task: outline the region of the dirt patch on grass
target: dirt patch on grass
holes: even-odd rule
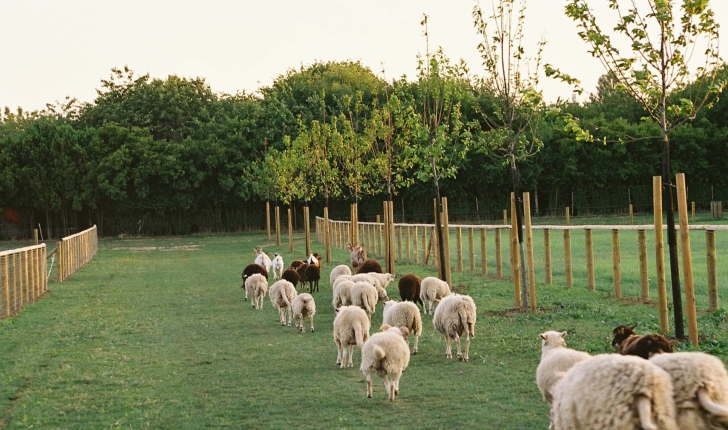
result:
[[[109,248],[109,250],[116,251],[125,251],[138,252],[161,251],[195,251],[200,249],[201,245],[178,245],[180,246],[160,247],[155,246],[137,247],[117,247]]]
[[[500,311],[492,311],[486,312],[486,315],[496,316],[503,317],[508,317],[522,314],[526,314],[531,311],[527,308],[513,308]],[[537,312],[541,312],[547,310],[542,307],[537,307]]]
[[[458,284],[460,285],[454,286],[452,287],[452,291],[453,293],[462,294],[467,294],[468,292],[468,288],[467,286],[463,284]]]

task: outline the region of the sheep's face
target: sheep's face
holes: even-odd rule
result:
[[[566,345],[564,339],[568,332],[547,331],[539,335],[541,339],[542,348],[549,347],[562,346]]]
[[[635,335],[634,330],[635,326],[630,327],[628,326],[617,326],[613,331],[614,339],[613,337],[612,346],[616,348],[624,342],[628,338]]]

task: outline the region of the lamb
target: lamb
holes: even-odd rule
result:
[[[336,279],[341,275],[346,275],[350,276],[351,275],[351,271],[348,265],[339,265],[333,268],[330,274],[330,283],[333,288],[333,285]]]
[[[319,291],[320,269],[317,265],[313,264],[308,264],[305,269],[305,279],[309,286],[309,292],[312,293],[315,291]]]
[[[457,342],[457,349],[458,359],[465,362],[469,361],[469,353],[470,339],[475,337],[474,329],[476,321],[476,306],[472,298],[466,295],[452,294],[442,299],[436,309],[434,314],[433,321],[434,328],[439,332],[445,336],[446,344],[446,358],[452,358],[451,343],[454,338]],[[461,350],[460,337],[465,335],[465,352],[463,356]]]
[[[391,327],[384,325],[381,332],[373,334],[362,348],[362,361],[360,369],[366,377],[367,383],[367,397],[371,398],[373,394],[372,383],[372,375],[375,371],[383,380],[390,401],[394,401],[395,397],[399,392],[399,381],[410,360],[410,354],[409,347],[404,338],[409,333],[406,327]]]
[[[412,354],[417,354],[418,350],[418,340],[422,330],[422,321],[419,309],[416,304],[409,302],[398,302],[391,300],[384,302],[383,315],[383,324],[387,324],[396,327],[406,327],[409,333],[414,334],[414,345],[412,350]]]
[[[703,430],[728,427],[728,374],[721,360],[711,355],[700,352],[677,352],[672,354],[658,354],[651,357],[649,361],[666,371],[670,375],[673,386],[673,399],[676,406],[677,425],[682,429]]]
[[[421,299],[420,296],[421,279],[413,274],[407,274],[400,278],[398,285],[400,296],[403,301],[409,301],[420,304],[424,311],[424,304]]]
[[[284,270],[284,262],[282,257],[279,253],[275,253],[272,262],[272,268],[275,281],[276,280],[282,279],[282,275]]]
[[[293,284],[285,280],[278,280],[270,287],[269,292],[270,300],[274,307],[278,309],[281,325],[286,326],[286,315],[288,316],[287,325],[291,327],[292,313],[291,304],[298,294]]]
[[[625,429],[678,430],[675,418],[675,406],[672,399],[673,389],[669,374],[650,361],[634,356],[624,356],[616,354],[602,354],[575,364],[554,387],[551,415],[554,430],[600,429]]]
[[[439,301],[450,294],[450,287],[446,282],[434,277],[425,277],[421,283],[420,298],[423,303],[423,309],[426,302],[429,308],[429,313],[425,307],[425,315],[426,314],[433,314],[432,308],[434,303]]]
[[[281,278],[290,282],[293,284],[294,288],[298,286],[297,285],[299,281],[299,276],[296,270],[291,268],[289,268],[284,271]]]
[[[265,268],[266,272],[270,272],[272,263],[270,258],[262,249],[254,248],[256,255],[254,262],[264,268]]]
[[[353,367],[353,353],[354,345],[358,345],[360,349],[369,338],[369,333],[371,325],[370,321],[366,314],[361,308],[353,306],[343,306],[336,309],[336,316],[333,323],[333,331],[334,341],[337,345],[338,352],[336,364],[343,368],[347,366],[346,357],[348,352],[348,367]]]
[[[268,282],[265,276],[261,274],[254,274],[246,279],[245,284],[246,297],[250,295],[253,308],[258,309],[262,309],[263,307],[264,298],[268,288]]]
[[[348,306],[352,304],[351,299],[351,290],[355,283],[347,280],[343,280],[338,282],[334,290],[332,304],[336,308],[343,306]]]
[[[666,337],[658,334],[636,335],[634,331],[634,326],[630,327],[626,326],[618,326],[613,331],[614,338],[611,344],[623,355],[635,355],[648,360],[652,355],[665,352],[672,353],[674,349],[672,345]]]
[[[395,276],[393,274],[387,273],[369,272],[366,274],[378,280],[381,286],[386,289],[389,284],[394,280]]]
[[[314,322],[313,318],[316,312],[316,308],[314,299],[309,293],[303,293],[296,296],[292,303],[292,312],[296,322],[296,327],[303,333],[305,333],[305,325],[306,319],[310,319],[311,332],[314,333]]]
[[[360,307],[366,311],[370,319],[376,308],[376,305],[379,299],[385,301],[389,300],[384,289],[380,287],[378,288],[366,282],[360,281],[355,283],[351,288],[351,292],[350,294],[352,305]]]
[[[564,338],[568,332],[547,331],[539,335],[541,339],[542,349],[541,360],[536,372],[536,376],[537,384],[545,401],[551,404],[553,400],[551,391],[553,387],[561,378],[565,372],[578,362],[591,358],[590,354],[584,352],[566,348]]]
[[[351,243],[347,243],[347,250],[350,251],[350,260],[351,266],[353,270],[357,270],[367,259],[366,251],[361,244],[357,243],[356,246],[352,245]]]
[[[243,285],[241,285],[241,288],[245,288],[245,283],[250,276],[254,274],[260,274],[268,278],[268,274],[266,270],[258,264],[252,263],[245,267],[242,273]],[[248,292],[246,289],[245,296],[245,300],[248,301]]]
[[[382,267],[376,260],[372,259],[368,259],[362,263],[358,268],[356,273],[371,273],[369,272],[383,273]]]

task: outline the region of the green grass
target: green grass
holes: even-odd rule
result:
[[[328,274],[333,266],[347,262],[348,252],[334,249],[334,261],[326,263],[317,300],[316,332],[301,334],[291,327],[281,327],[268,299],[260,312],[243,300],[240,275],[243,267],[254,259],[253,246],[282,253],[286,261],[303,257],[301,237],[296,235],[297,253],[270,243],[260,234],[102,241],[96,259],[64,283],[51,282],[49,295],[23,309],[19,316],[0,321],[0,426],[3,430],[25,428],[408,428],[482,428],[505,429],[547,428],[547,410],[534,381],[540,354],[538,333],[552,329],[569,331],[568,346],[594,353],[610,352],[611,329],[621,323],[637,324],[640,333],[659,329],[655,305],[611,298],[611,252],[601,249],[611,243],[607,237],[597,239],[599,261],[596,293],[587,291],[575,268],[575,287],[565,289],[557,271],[557,237],[552,233],[554,264],[554,286],[538,285],[539,313],[513,312],[513,286],[509,281],[454,272],[454,288],[473,296],[478,306],[478,321],[468,364],[444,359],[445,341],[432,329],[431,316],[425,316],[419,354],[413,356],[400,384],[400,395],[394,403],[387,402],[381,380],[375,380],[373,399],[366,399],[364,377],[358,369],[361,354],[355,350],[355,368],[342,370],[335,367],[336,349],[331,333],[333,315]],[[728,361],[726,310],[699,314],[701,348]],[[432,276],[436,269],[399,263],[396,272]],[[374,331],[382,321],[379,306],[372,324]],[[572,235],[575,258],[580,239]],[[397,298],[396,285],[391,285],[390,296]],[[322,245],[313,244],[314,251],[323,252]],[[504,236],[504,264],[508,261]]]

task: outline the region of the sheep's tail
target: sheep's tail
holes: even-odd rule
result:
[[[726,406],[715,403],[710,397],[706,388],[702,386],[698,391],[697,395],[700,402],[701,406],[709,412],[717,417],[719,421],[724,422],[728,422],[728,409]]]
[[[417,336],[421,335],[422,329],[422,322],[421,318],[422,317],[418,318],[415,316],[413,316],[413,320],[411,325],[413,329],[413,333]]]
[[[356,322],[358,323],[355,323],[354,329],[356,344],[360,347],[362,347],[365,341],[364,338],[363,328],[361,324],[362,323]]]
[[[289,309],[292,306],[287,296],[285,288],[281,288],[280,291],[281,297],[283,301]]]
[[[637,407],[640,424],[643,430],[658,430],[658,428],[655,424],[652,419],[652,411],[651,400],[647,397],[643,395],[639,395],[635,401]]]
[[[377,345],[373,345],[373,347],[372,351],[377,361],[381,361],[385,356],[386,355],[385,351],[381,346]]]
[[[462,302],[458,305],[458,309],[457,311],[459,320],[461,325],[463,326],[470,337],[474,338],[475,336],[474,330],[470,330],[474,325],[471,319],[471,311],[473,311],[467,303],[462,303]]]

